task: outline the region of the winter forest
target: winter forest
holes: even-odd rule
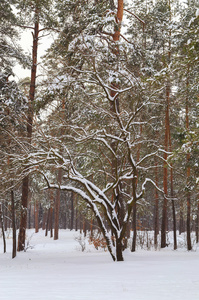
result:
[[[11,245],[10,266],[20,256],[21,260],[25,259],[31,242],[27,238],[27,232],[33,232],[35,241],[42,236],[56,244],[65,230],[69,233],[78,233],[76,240],[84,251],[86,242],[96,250],[95,262],[103,249],[110,261],[128,261],[141,250],[152,250],[154,259],[166,250],[173,253],[183,248],[186,255],[196,250],[199,239],[199,31],[199,0],[174,1],[170,0],[111,0],[107,1],[101,0],[1,0],[0,5],[0,221],[1,228],[0,259],[7,253],[7,243]],[[24,31],[32,37],[32,53],[27,53],[20,41]],[[53,40],[41,59],[37,53],[47,35]],[[29,77],[23,78],[14,70],[18,64],[29,71]],[[87,299],[99,299],[87,295]],[[55,297],[51,299],[74,299]],[[123,258],[126,251],[128,257]]]

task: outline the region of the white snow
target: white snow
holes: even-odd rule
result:
[[[74,238],[79,234],[74,231],[64,230],[60,230],[60,239],[56,241],[44,236],[44,230],[34,235],[32,230],[28,231],[29,241],[30,246],[26,252],[18,253],[16,259],[11,259],[11,239],[7,239],[7,243],[8,253],[2,254],[3,244],[1,240],[0,247],[0,299],[3,300],[34,300],[102,300],[194,300],[199,300],[199,251],[192,251],[188,252],[184,249],[174,251],[169,248],[159,251],[154,251],[140,250],[134,253],[130,253],[127,249],[124,254],[125,262],[113,262],[109,253],[104,251],[98,251],[90,246],[83,252],[81,252],[80,246]]]

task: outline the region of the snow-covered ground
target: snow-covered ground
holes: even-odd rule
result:
[[[169,248],[159,251],[153,251],[142,250],[132,253],[127,249],[124,254],[125,262],[113,262],[109,253],[102,250],[97,251],[89,245],[83,253],[79,244],[75,239],[78,235],[75,231],[61,230],[59,240],[55,241],[49,237],[45,237],[43,230],[34,235],[33,230],[28,230],[29,247],[26,252],[18,253],[15,259],[11,260],[11,239],[7,239],[7,253],[3,254],[2,240],[0,246],[0,300],[26,300],[60,300],[141,300],[199,300],[199,250],[187,252],[185,249],[174,251]]]

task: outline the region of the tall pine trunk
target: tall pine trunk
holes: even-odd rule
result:
[[[58,240],[59,236],[59,221],[60,205],[60,201],[61,193],[60,189],[57,189],[56,194],[55,201],[54,218],[54,240]],[[58,171],[58,183],[61,184],[62,175],[62,171],[60,168]]]
[[[4,253],[6,253],[6,240],[5,236],[4,221],[2,209],[2,205],[0,203],[0,220],[2,232],[3,241],[4,249]]]
[[[174,250],[178,249],[177,248],[177,240],[176,229],[177,231],[176,226],[176,215],[175,208],[174,193],[173,180],[174,182],[173,177],[173,166],[171,163],[170,176],[170,181],[171,197],[172,207],[173,223],[173,230],[174,246]],[[171,153],[172,150],[171,141],[171,137],[170,128],[169,129],[169,149]]]
[[[163,203],[162,218],[161,237],[161,248],[165,248],[167,245],[166,241],[167,221],[167,207],[168,203],[167,199],[168,193],[168,174],[167,163],[166,163],[168,155],[168,150],[169,130],[169,104],[170,88],[168,84],[167,83],[166,90],[166,101],[165,120],[165,132],[164,151],[165,149],[164,158],[163,178],[164,198]]]
[[[12,224],[13,240],[13,245],[12,254],[12,258],[15,258],[16,256],[17,249],[16,244],[17,243],[16,238],[16,223],[15,208],[14,196],[14,192],[15,191],[11,190],[11,199],[12,215]]]
[[[187,250],[192,250],[191,239],[191,195],[189,183],[190,184],[191,169],[189,165],[190,157],[190,153],[187,153],[187,158],[186,156],[187,164],[187,172],[186,176],[187,182],[187,196],[186,194],[187,202]],[[186,86],[187,90],[186,103],[186,126],[187,132],[189,129],[189,105],[188,107],[189,99],[189,66],[188,64],[187,77]]]
[[[33,114],[33,104],[35,96],[36,73],[37,69],[37,57],[38,45],[39,27],[38,14],[36,9],[35,16],[35,20],[33,38],[32,62],[31,73],[31,79],[29,95],[28,109],[27,118],[27,141],[30,145],[31,143],[32,134]],[[28,205],[29,183],[29,175],[26,175],[22,182],[22,187],[21,208],[20,225],[19,229],[18,242],[18,246],[17,250],[22,252],[25,248],[26,226],[27,228],[27,211]]]
[[[154,241],[155,249],[157,249],[158,245],[158,239],[157,239],[159,232],[159,200],[158,191],[155,187],[155,205],[154,222]],[[158,186],[158,169],[157,162],[156,160],[155,173],[155,181],[157,188]]]
[[[117,14],[116,19],[116,24],[114,29],[113,40],[115,43],[115,49],[114,47],[113,52],[116,56],[119,56],[119,51],[117,42],[120,40],[120,35],[121,25],[123,18],[123,0],[118,0]],[[118,187],[115,192],[114,194],[113,192],[113,197],[117,197],[119,221],[121,221],[123,216],[122,207],[123,207],[122,202],[122,198],[119,191]],[[117,237],[115,237],[116,243],[116,257],[117,261],[123,261],[122,248],[122,239]],[[117,96],[116,98],[111,104],[111,105],[110,109],[113,114],[117,114],[119,111],[119,100]],[[117,166],[118,164],[117,157],[113,156],[112,161],[112,173],[117,179]],[[110,92],[111,98],[114,99],[117,90],[119,86],[118,83],[113,82],[111,85],[112,88]],[[111,146],[115,154],[117,151],[117,142],[113,141],[111,145]],[[117,64],[117,58],[114,63]]]
[[[133,232],[133,236],[132,245],[131,252],[135,252],[136,250],[136,244],[137,230],[136,225],[137,221],[136,223],[137,219],[136,221],[137,213],[137,205],[135,201],[133,209],[133,227],[132,225]]]

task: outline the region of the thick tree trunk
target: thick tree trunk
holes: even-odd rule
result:
[[[119,261],[124,261],[123,254],[123,247],[121,239],[116,239],[116,260]]]

